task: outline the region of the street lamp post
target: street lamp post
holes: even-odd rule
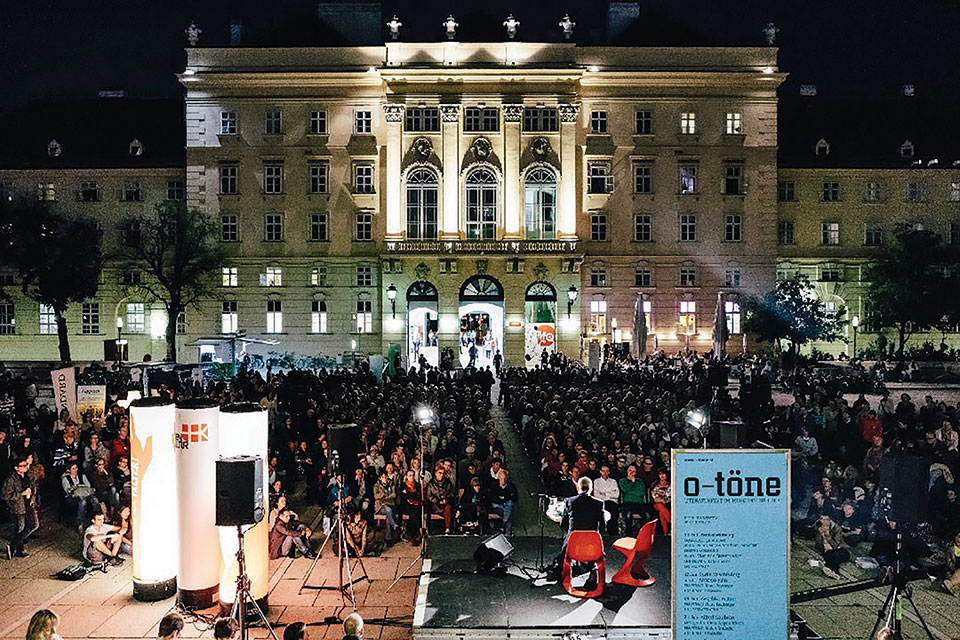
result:
[[[571,285],[567,292],[568,302],[568,319],[571,315],[572,307],[576,300],[578,296],[578,291],[576,285]]]
[[[391,304],[392,312],[392,318],[395,319],[396,315],[396,301],[398,290],[394,284],[390,284],[386,291],[387,297]]]
[[[123,319],[121,316],[117,316],[116,321],[117,334],[116,345],[116,351],[117,365],[122,364],[123,357],[122,350],[122,341]]]
[[[860,321],[859,320],[859,316],[854,315],[851,320],[851,325],[853,329],[853,359],[857,358],[857,334]]]

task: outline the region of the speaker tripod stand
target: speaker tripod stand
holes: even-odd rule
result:
[[[881,624],[885,621],[885,628],[893,634],[889,636],[892,640],[903,640],[902,630],[903,600],[909,602],[917,619],[924,630],[929,640],[935,640],[912,596],[912,591],[907,579],[907,574],[901,563],[901,556],[903,539],[902,532],[897,531],[896,542],[895,561],[890,579],[891,583],[890,589],[882,606],[878,611],[877,619],[868,640],[874,640]]]
[[[249,634],[248,626],[246,622],[248,604],[256,613],[273,640],[278,639],[265,614],[250,591],[251,584],[246,572],[244,545],[244,534],[241,525],[237,525],[238,545],[236,556],[238,567],[237,585],[231,617],[237,620],[239,625],[239,640],[248,640]]]

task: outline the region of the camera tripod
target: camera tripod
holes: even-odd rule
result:
[[[874,640],[881,624],[885,622],[885,628],[891,631],[893,640],[903,640],[902,629],[903,605],[902,601],[905,600],[909,602],[920,624],[926,633],[929,640],[934,640],[934,637],[912,597],[912,590],[908,582],[906,573],[901,563],[901,556],[903,540],[902,532],[898,530],[896,536],[895,561],[890,579],[891,583],[889,591],[878,613],[877,620],[867,640]]]
[[[334,589],[340,592],[344,606],[348,603],[356,612],[356,602],[354,590],[354,584],[362,578],[354,579],[351,567],[347,528],[343,508],[343,480],[339,473],[338,458],[335,453],[333,458],[337,489],[337,510],[335,518],[335,529],[331,526],[331,530],[324,540],[304,578],[301,588],[322,589]],[[306,583],[321,556],[327,544],[335,532],[336,542],[339,559],[338,587],[316,586],[307,586]],[[363,573],[362,579],[370,581],[369,575],[366,570],[361,557],[357,554],[358,564]],[[344,568],[346,568],[347,581],[344,583]]]
[[[246,573],[244,545],[244,534],[241,525],[237,525],[238,545],[236,556],[238,568],[237,584],[233,606],[230,616],[238,621],[239,627],[239,640],[247,640],[249,631],[246,621],[248,603],[256,613],[273,640],[279,640],[263,611],[250,591],[250,581]]]

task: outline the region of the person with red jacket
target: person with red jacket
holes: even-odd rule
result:
[[[870,410],[860,419],[860,431],[862,439],[868,446],[872,446],[874,442],[875,437],[882,436],[882,423],[874,410]]]

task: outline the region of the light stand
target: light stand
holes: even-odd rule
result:
[[[276,635],[263,611],[250,592],[250,581],[246,574],[244,544],[244,534],[241,525],[237,525],[238,545],[236,556],[238,567],[237,585],[231,617],[237,619],[239,626],[239,640],[248,640],[248,627],[246,623],[247,607],[248,601],[268,631],[273,640],[278,640]]]
[[[422,561],[425,557],[426,539],[428,531],[426,515],[425,494],[425,484],[422,477],[417,479],[420,485],[421,538],[421,541],[419,553],[415,556],[404,570],[400,573],[386,590],[388,592],[411,570],[418,561]],[[424,468],[423,464],[425,443],[424,441],[423,430],[433,419],[432,411],[425,407],[419,410],[417,423],[420,429],[419,438],[419,451],[420,473],[423,476]]]
[[[902,533],[899,529],[896,534],[896,545],[894,566],[891,578],[891,586],[884,603],[878,611],[877,620],[867,640],[874,640],[881,624],[886,620],[886,625],[893,633],[894,640],[903,640],[902,630],[903,598],[909,602],[920,624],[926,633],[929,640],[934,640],[934,636],[925,621],[920,611],[912,597],[912,590],[909,586],[907,576],[903,569],[901,562],[902,540]]]

